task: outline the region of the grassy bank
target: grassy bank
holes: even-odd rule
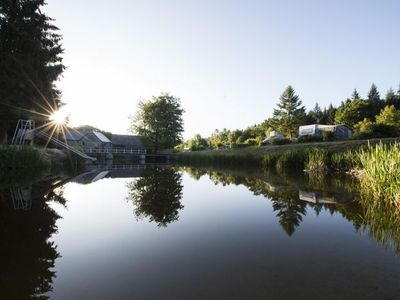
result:
[[[175,155],[174,158],[177,163],[182,165],[205,166],[249,166],[247,165],[255,166],[259,166],[262,164],[263,154],[264,153],[255,147],[251,147],[238,150],[229,149],[219,150],[207,150],[191,152],[186,152],[180,153]]]
[[[286,170],[306,171],[310,173],[318,173],[317,177],[321,177],[320,173],[333,172],[355,172],[359,177],[364,196],[380,203],[385,203],[400,210],[400,139],[376,139],[375,140],[331,142],[325,143],[296,144],[280,146],[254,147],[239,149],[213,150],[181,153],[176,156],[176,162],[181,165],[194,166],[261,166],[266,170],[282,171]]]
[[[3,146],[0,146],[0,183],[8,184],[18,182],[29,182],[33,179],[50,174],[67,173],[72,174],[85,167],[85,162],[81,159],[75,156],[68,156],[64,151],[56,149],[46,149],[27,146],[12,146],[7,145]]]
[[[333,155],[333,163],[335,168],[344,167],[340,165],[348,162],[341,156],[348,151],[359,149],[361,146],[370,144],[374,145],[379,143],[390,144],[400,140],[400,138],[391,138],[389,139],[355,140],[345,141],[324,142],[312,143],[302,143],[283,145],[272,145],[261,147],[252,147],[232,149],[208,150],[178,153],[175,157],[177,163],[185,165],[204,165],[226,166],[249,165],[256,165],[261,166],[268,160],[267,155],[270,155],[272,160],[275,157],[286,156],[286,158],[280,160],[281,167],[291,167],[304,169],[304,163],[297,165],[297,161],[304,161],[304,156],[312,149],[317,149],[329,151],[331,153],[342,153],[338,155]]]

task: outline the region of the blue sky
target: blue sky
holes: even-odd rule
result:
[[[196,133],[208,136],[216,128],[237,129],[261,122],[270,116],[282,92],[291,83],[308,109],[318,101],[321,106],[339,103],[349,97],[355,87],[362,95],[366,94],[372,82],[376,83],[382,95],[391,87],[397,89],[400,79],[400,1],[345,0],[327,1],[249,1],[199,0],[195,1],[153,0],[134,1],[70,0],[66,1],[48,0],[46,12],[61,30],[65,50],[64,61],[68,68],[59,84],[73,125],[88,124],[116,133],[125,133],[129,125],[128,116],[135,113],[138,101],[166,91],[182,99],[182,105],[186,111],[184,117],[186,139]]]

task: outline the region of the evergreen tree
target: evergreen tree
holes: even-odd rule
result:
[[[396,95],[393,89],[394,88],[390,88],[387,92],[385,98],[386,101],[391,101],[396,98]]]
[[[273,116],[273,127],[289,138],[292,138],[296,136],[298,132],[298,128],[303,122],[305,118],[305,109],[300,100],[298,96],[295,92],[292,86],[288,86],[281,96],[280,98],[280,102],[277,104],[278,108],[274,109]]]
[[[378,91],[377,86],[373,83],[371,86],[370,90],[368,94],[368,100],[371,101],[379,101],[380,99],[380,95]]]
[[[361,99],[361,98],[357,90],[355,88],[354,90],[351,97],[352,100]]]
[[[327,109],[325,107],[324,112],[324,119],[326,124],[330,125],[334,125],[335,123],[335,117],[337,109],[331,104],[330,104]]]
[[[309,111],[308,116],[311,122],[312,123],[317,124],[321,124],[324,118],[324,114],[320,107],[318,103],[316,103],[313,109],[314,110]]]
[[[386,94],[385,100],[385,104],[389,106],[394,105],[396,109],[400,109],[400,96],[397,96],[392,88],[390,88]]]
[[[51,19],[40,10],[45,4],[44,0],[13,0],[13,1],[0,1],[0,134],[0,143],[5,143],[7,139],[7,132],[14,126],[18,118],[29,118],[39,120],[47,120],[47,116],[60,107],[61,103],[60,98],[61,94],[54,84],[64,70],[61,55],[64,51],[61,47],[61,36],[57,34],[58,28],[51,24]]]

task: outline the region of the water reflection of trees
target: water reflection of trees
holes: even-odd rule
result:
[[[0,188],[0,238],[1,242],[0,253],[0,299],[48,299],[44,294],[51,291],[51,286],[55,273],[52,269],[59,254],[54,243],[48,240],[57,230],[56,223],[60,216],[48,205],[47,201],[57,201],[61,203],[65,203],[61,190],[55,191],[51,189],[51,182],[39,182],[23,189],[30,192],[21,193],[19,186],[4,186]],[[31,205],[19,206],[14,202],[23,200]],[[27,199],[15,199],[15,195],[22,195]]]
[[[347,220],[352,223],[355,229],[359,232],[366,233],[384,247],[389,247],[400,254],[400,211],[383,205],[379,205],[360,196],[360,187],[359,182],[348,177],[343,178],[338,176],[318,176],[311,174],[263,173],[252,171],[248,174],[239,170],[206,170],[187,167],[183,169],[195,180],[207,175],[216,184],[228,185],[232,184],[245,186],[256,195],[262,195],[270,199],[272,203],[272,207],[276,214],[283,229],[288,235],[292,235],[300,225],[304,217],[309,209],[313,209],[318,216],[322,210],[332,214],[338,212]],[[315,203],[306,199],[303,195],[313,195]]]
[[[156,222],[159,227],[165,227],[170,223],[179,219],[179,210],[183,209],[181,202],[183,185],[182,187],[182,175],[178,172],[170,168],[155,168],[146,170],[143,177],[129,183],[128,184],[128,200],[134,204],[135,208],[134,213],[137,218],[148,217],[151,222]]]

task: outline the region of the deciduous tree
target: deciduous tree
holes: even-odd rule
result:
[[[393,126],[397,128],[400,128],[400,111],[395,108],[394,105],[390,105],[392,106],[386,106],[376,118],[376,123],[380,125],[386,125]]]
[[[180,99],[168,94],[162,94],[161,96],[155,97],[147,101],[140,101],[138,105],[138,111],[131,119],[132,122],[130,130],[134,133],[142,136],[150,142],[156,152],[160,149],[170,149],[179,144],[182,140],[183,124],[183,120],[182,116],[185,111],[181,108]]]

